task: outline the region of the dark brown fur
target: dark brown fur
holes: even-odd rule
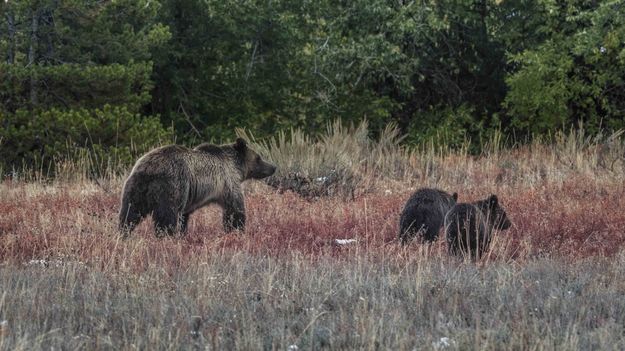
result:
[[[452,207],[445,217],[445,230],[449,253],[453,255],[461,255],[470,254],[473,259],[479,259],[489,249],[494,229],[503,230],[510,228],[511,224],[504,209],[500,205],[496,195],[491,195],[487,199],[471,203],[460,203]]]
[[[164,233],[170,235],[177,231],[186,232],[189,217],[195,210],[213,203],[220,205],[223,209],[223,222],[225,231],[243,230],[245,225],[245,212],[243,196],[241,190],[241,183],[248,179],[259,179],[269,176],[275,172],[275,166],[262,160],[258,154],[249,148],[244,140],[239,138],[234,144],[220,145],[202,144],[192,149],[176,145],[165,146],[150,151],[137,161],[123,187],[121,206],[119,217],[119,228],[126,237],[146,215],[152,214],[157,235]]]
[[[456,202],[458,197],[457,193],[450,194],[438,189],[422,188],[412,194],[406,203],[400,217],[400,227],[399,238],[402,245],[409,243],[415,237],[419,237],[422,242],[427,243],[434,242],[438,237],[439,231],[443,227],[445,215]]]

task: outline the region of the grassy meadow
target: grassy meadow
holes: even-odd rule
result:
[[[625,348],[625,202],[623,144],[620,135],[589,139],[580,133],[562,134],[551,140],[502,150],[495,137],[480,156],[430,146],[415,150],[401,149],[392,133],[388,139],[365,140],[357,130],[335,130],[317,141],[296,135],[255,145],[264,155],[281,165],[280,177],[299,170],[313,179],[324,174],[323,164],[339,173],[333,192],[308,198],[287,187],[280,190],[257,181],[246,183],[247,232],[227,235],[222,230],[220,209],[209,206],[192,216],[188,235],[178,238],[155,239],[149,219],[143,222],[128,240],[121,241],[116,231],[119,194],[126,172],[90,178],[78,163],[58,166],[57,178],[6,176],[0,185],[0,350],[86,349],[91,350],[259,350],[347,349],[370,350],[620,350]],[[514,225],[510,230],[499,233],[488,256],[477,262],[448,257],[444,239],[428,247],[415,242],[403,249],[397,242],[399,214],[407,198],[420,186],[434,186],[459,193],[460,202],[473,201],[496,193]],[[335,239],[356,239],[350,244],[339,244]],[[347,188],[353,199],[338,194]]]

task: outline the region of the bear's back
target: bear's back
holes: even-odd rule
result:
[[[470,236],[474,236],[478,235],[483,236],[486,230],[485,215],[479,207],[471,203],[460,203],[453,206],[445,216],[445,225],[447,236],[451,235],[453,237],[461,232],[465,234],[469,233]]]
[[[428,188],[422,188],[413,193],[406,203],[404,211],[416,210],[416,208],[426,208],[437,211],[440,211],[442,216],[453,206],[454,202],[451,195],[441,190]]]
[[[470,203],[458,203],[450,209],[446,216],[447,220],[450,221],[454,220],[463,219],[475,218],[480,215],[481,215],[481,211],[478,206]]]
[[[162,174],[170,174],[184,172],[187,168],[186,164],[191,150],[185,147],[177,145],[166,145],[150,151],[137,160],[131,172],[132,175],[145,174],[155,175]]]

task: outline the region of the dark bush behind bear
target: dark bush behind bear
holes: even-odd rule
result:
[[[259,155],[248,147],[245,141],[239,137],[234,144],[219,145],[201,144],[193,149],[176,145],[165,146],[150,151],[137,161],[123,187],[121,205],[119,216],[119,229],[127,236],[145,216],[152,214],[157,235],[165,233],[171,235],[178,229],[184,233],[187,228],[189,217],[195,210],[213,203],[220,205],[223,209],[223,223],[225,231],[243,230],[245,225],[245,211],[243,195],[241,189],[241,183],[248,179],[259,179],[269,176],[275,172],[275,166],[261,159]]]
[[[401,214],[400,221],[400,228],[399,239],[403,246],[408,243],[415,237],[419,237],[422,242],[432,242],[437,239],[440,230],[444,223],[445,214],[453,207],[457,200],[457,192],[452,195],[439,189],[425,188],[421,188],[414,193],[407,201]]]
[[[512,225],[504,209],[500,206],[499,201],[496,195],[491,195],[487,199],[471,203],[464,203],[456,204],[447,214],[445,218],[445,230],[449,253],[453,255],[461,255],[470,254],[473,259],[479,259],[489,249],[494,230],[506,230]]]

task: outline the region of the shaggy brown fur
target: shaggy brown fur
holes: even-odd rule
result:
[[[420,238],[421,242],[430,243],[435,241],[438,237],[440,229],[443,227],[445,215],[457,201],[457,193],[450,194],[439,189],[421,188],[414,193],[407,201],[401,214],[399,238],[402,245],[409,243],[415,237]]]
[[[244,201],[240,184],[247,179],[259,179],[269,176],[275,172],[275,166],[261,159],[259,155],[248,147],[243,139],[239,138],[234,144],[220,145],[202,144],[192,149],[176,145],[165,146],[150,151],[137,161],[123,187],[119,223],[119,228],[126,237],[146,215],[152,214],[157,235],[164,234],[172,235],[177,229],[184,233],[190,216],[195,210],[212,203],[220,205],[223,209],[223,222],[225,231],[243,230],[245,225],[245,214]]]
[[[445,215],[445,230],[449,254],[458,255],[470,254],[473,259],[479,259],[489,248],[492,237],[493,229],[503,230],[507,229],[512,225],[505,211],[500,205],[496,195],[491,195],[487,199],[471,203],[465,203],[457,204]]]

